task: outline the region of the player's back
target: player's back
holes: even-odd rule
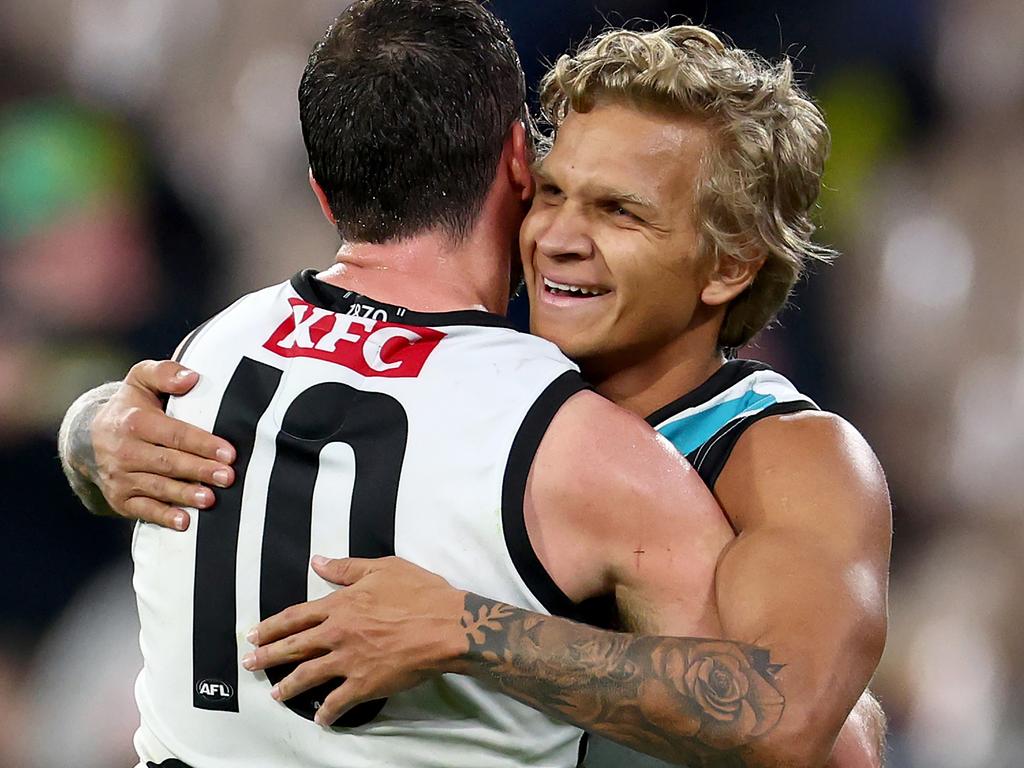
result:
[[[236,483],[183,534],[140,524],[133,543],[145,665],[136,687],[143,722],[135,741],[143,763],[219,768],[262,766],[573,766],[580,733],[462,676],[445,675],[387,700],[358,707],[330,731],[311,721],[323,689],[279,705],[269,691],[287,669],[252,674],[241,668],[248,628],[288,606],[325,595],[332,589],[308,568],[311,555],[377,557],[397,554],[442,575],[455,586],[543,613],[553,606],[550,584],[529,545],[522,513],[523,493],[535,450],[558,406],[583,386],[575,369],[551,344],[510,328],[501,318],[478,311],[425,314],[385,305],[322,283],[307,271],[287,283],[248,295],[198,331],[182,346],[181,361],[202,375],[193,393],[169,403],[168,412],[229,439],[237,447]]]

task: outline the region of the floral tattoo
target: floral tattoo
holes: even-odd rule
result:
[[[774,678],[783,666],[771,662],[768,650],[740,643],[710,639],[640,636],[613,632],[529,612],[468,593],[462,623],[469,646],[466,658],[477,676],[492,680],[501,691],[535,708],[626,745],[674,762],[684,762],[692,768],[744,768],[744,747],[775,728],[782,716],[786,702]]]

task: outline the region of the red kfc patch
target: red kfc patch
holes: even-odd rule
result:
[[[359,316],[339,314],[294,298],[289,300],[292,310],[291,316],[282,323],[264,345],[267,350],[286,358],[307,357],[341,365],[367,377],[413,378],[419,375],[428,358],[447,335],[431,328],[402,325]]]

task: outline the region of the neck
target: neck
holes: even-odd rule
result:
[[[610,366],[602,370],[601,366],[581,363],[583,373],[600,394],[642,418],[698,387],[725,363],[725,358],[717,347],[718,323],[709,323],[704,327],[692,328],[651,354],[616,367]]]
[[[443,312],[467,309],[480,309],[499,314],[506,312],[509,299],[511,250],[510,239],[502,242],[500,227],[485,224],[476,227],[465,241],[453,245],[450,236],[434,231],[405,239],[381,244],[347,243],[338,251],[334,266],[317,277],[328,283],[369,296],[383,302],[422,312]]]

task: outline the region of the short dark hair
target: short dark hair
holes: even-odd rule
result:
[[[438,228],[458,240],[473,227],[493,181],[509,128],[525,107],[525,80],[518,56],[506,26],[475,0],[357,0],[335,20],[311,54],[299,87],[300,120],[313,175],[325,193],[344,241],[382,243]]]

